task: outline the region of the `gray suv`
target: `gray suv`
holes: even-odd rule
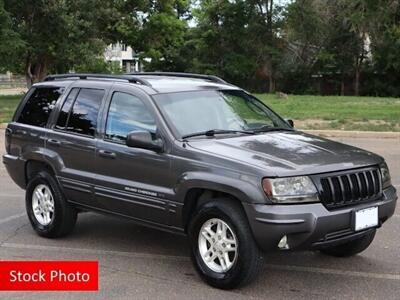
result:
[[[366,249],[373,241],[376,231],[394,212],[397,199],[396,190],[392,185],[387,165],[382,157],[366,151],[294,130],[292,121],[286,121],[249,93],[214,76],[176,73],[139,73],[125,75],[71,74],[50,76],[32,87],[23,99],[6,131],[6,151],[3,161],[12,179],[26,191],[26,210],[33,228],[39,235],[50,238],[60,237],[72,231],[80,211],[94,211],[127,218],[147,226],[189,236],[192,260],[200,276],[209,284],[218,288],[231,289],[249,282],[260,268],[261,253],[274,250],[318,250],[326,254],[340,257],[354,255]]]

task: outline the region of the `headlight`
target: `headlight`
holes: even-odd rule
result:
[[[263,189],[266,194],[273,202],[278,203],[302,203],[319,202],[318,192],[315,186],[309,177],[305,176],[298,176],[300,177],[277,178],[272,179],[270,178],[264,178],[262,182]]]
[[[386,163],[385,162],[381,164],[380,167],[382,179],[382,183],[383,189],[389,187],[391,184],[391,178],[390,174],[389,169]]]

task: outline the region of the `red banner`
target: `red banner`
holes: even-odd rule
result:
[[[98,291],[98,261],[0,261],[0,290],[7,291]]]

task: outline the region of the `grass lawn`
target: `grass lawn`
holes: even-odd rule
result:
[[[10,121],[14,113],[17,106],[21,100],[23,96],[21,95],[15,95],[11,96],[0,96],[0,123],[5,123]]]
[[[378,131],[400,131],[400,98],[355,97],[327,96],[299,96],[289,95],[287,99],[281,99],[272,94],[258,94],[256,96],[285,118],[290,118],[294,120],[297,128],[302,129],[328,129],[351,130]],[[0,123],[9,122],[22,96],[0,96]]]
[[[285,118],[290,118],[294,120],[296,128],[307,129],[328,129],[351,130],[376,131],[400,131],[400,98],[359,97],[325,96],[299,96],[289,95],[287,99],[282,99],[272,94],[258,94],[256,96],[267,104],[275,111]]]

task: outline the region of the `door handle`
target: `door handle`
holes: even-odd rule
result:
[[[17,130],[16,132],[17,134],[26,135],[27,133],[27,131],[25,130]]]
[[[99,150],[99,155],[103,157],[115,159],[113,158],[116,158],[116,153],[114,152],[109,151],[105,150]]]
[[[61,141],[60,141],[53,139],[48,139],[47,142],[48,143],[52,145],[59,146],[61,145]]]

